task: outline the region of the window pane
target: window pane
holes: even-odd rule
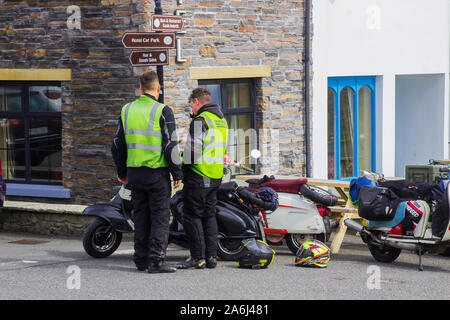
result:
[[[354,91],[349,87],[345,87],[340,94],[341,105],[340,106],[340,127],[341,137],[340,141],[341,157],[340,161],[341,171],[341,177],[350,177],[354,175],[354,167],[353,163],[354,151],[354,117],[353,113],[354,107]]]
[[[61,144],[61,119],[55,118],[53,119],[32,119],[30,123],[29,135],[30,139],[30,151],[31,179],[35,182],[39,181],[50,182],[62,182],[62,170],[61,165],[62,161]]]
[[[250,114],[245,114],[241,115],[229,115],[225,117],[227,121],[229,128],[229,133],[228,146],[227,153],[232,160],[242,161],[242,164],[248,167],[251,167],[251,160],[249,156],[252,146],[256,146],[256,141],[255,130],[252,129],[252,119]],[[243,170],[238,170],[232,167],[232,174],[241,173],[249,173]]]
[[[328,142],[328,179],[332,179],[336,178],[335,171],[335,107],[336,95],[333,89],[328,88],[328,118],[327,122]]]
[[[222,102],[221,101],[221,95],[220,84],[208,84],[206,85],[200,85],[198,86],[202,88],[206,88],[210,91],[211,95],[211,103],[221,106]]]
[[[29,89],[30,111],[33,112],[61,112],[61,88],[57,86],[30,86]]]
[[[0,119],[0,153],[2,164],[2,178],[15,181],[24,181],[26,176],[25,163],[25,154],[24,123],[23,119]]]
[[[372,92],[370,88],[364,85],[359,91],[359,157],[359,170],[365,170],[372,171]]]
[[[251,104],[250,83],[235,83],[233,84],[227,84],[226,87],[227,99],[227,103],[226,108],[251,108]]]
[[[17,86],[0,86],[0,111],[21,111],[22,109],[21,87]]]

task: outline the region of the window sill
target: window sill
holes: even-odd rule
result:
[[[34,197],[57,198],[62,198],[66,199],[70,198],[70,190],[66,189],[62,186],[48,185],[33,185],[27,184],[7,183],[6,196],[17,196]]]

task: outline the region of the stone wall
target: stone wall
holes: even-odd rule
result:
[[[131,68],[128,58],[130,51],[123,48],[120,37],[126,32],[150,31],[150,17],[154,10],[154,0],[80,0],[76,1],[0,0],[0,68],[72,68],[72,82],[62,82],[63,92],[63,185],[71,190],[71,203],[89,204],[109,199],[118,188],[115,169],[110,153],[110,146],[122,105],[135,98],[138,93],[138,82],[136,76],[150,68]],[[304,22],[304,1],[242,0],[185,0],[179,5],[176,0],[162,0],[163,14],[173,14],[175,9],[185,10],[184,19],[185,34],[179,36],[182,40],[183,56],[188,60],[184,63],[175,63],[175,50],[170,50],[170,66],[164,67],[165,83],[165,102],[174,109],[180,136],[184,134],[189,124],[189,108],[187,101],[190,91],[197,86],[197,80],[190,80],[189,71],[190,67],[260,66],[271,65],[271,77],[259,79],[257,83],[257,126],[263,129],[260,134],[260,147],[263,154],[261,169],[264,173],[275,173],[277,162],[280,166],[278,173],[304,173],[304,58],[303,28]],[[81,10],[81,30],[67,28],[68,5],[77,5]],[[279,145],[272,142],[278,137]],[[276,152],[277,146],[280,153],[279,158]]]

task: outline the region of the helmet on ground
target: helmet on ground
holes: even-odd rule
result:
[[[272,262],[274,258],[275,252],[268,244],[260,240],[252,239],[242,240],[244,246],[244,250],[242,255],[238,259],[237,263],[237,267],[242,268],[259,269],[263,269],[268,267]]]
[[[303,266],[318,267],[322,268],[327,267],[327,264],[330,259],[329,249],[326,245],[321,242],[317,240],[313,240],[311,241],[307,241],[302,244],[296,254],[296,258],[295,263],[298,266]]]

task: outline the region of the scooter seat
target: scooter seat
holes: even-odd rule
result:
[[[407,202],[408,201],[404,201],[399,204],[398,204],[395,215],[393,219],[388,221],[378,221],[366,220],[368,227],[373,228],[392,228],[396,226],[402,222],[405,216],[405,209]]]
[[[257,189],[264,186],[265,187],[269,187],[273,189],[277,192],[292,193],[298,193],[301,185],[307,183],[307,179],[305,178],[300,178],[298,179],[273,179],[265,182],[258,185],[252,185],[251,183],[250,187]]]

